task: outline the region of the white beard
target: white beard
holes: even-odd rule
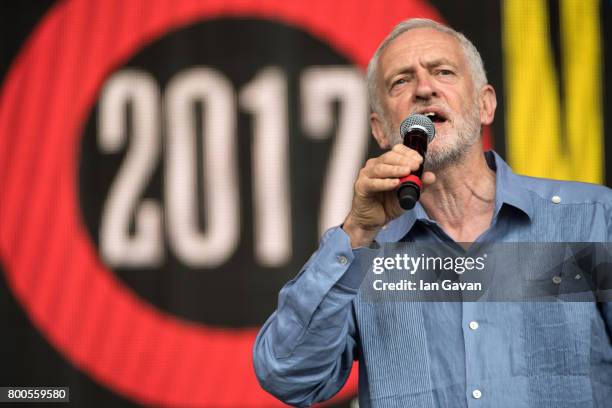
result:
[[[473,98],[473,105],[467,111],[464,116],[453,115],[453,124],[452,129],[445,134],[436,135],[433,142],[429,147],[426,153],[424,163],[424,168],[430,170],[438,170],[446,167],[461,160],[466,152],[475,142],[479,140],[481,128],[479,107],[477,98]],[[391,145],[399,144],[403,143],[399,130],[399,124],[394,130],[389,126],[389,122],[385,117],[384,124],[384,130]]]

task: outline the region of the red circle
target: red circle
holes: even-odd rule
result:
[[[102,1],[71,0],[58,3],[41,22],[14,63],[4,83],[0,99],[0,255],[10,287],[36,326],[65,357],[100,383],[138,402],[160,405],[234,407],[272,406],[281,404],[260,389],[251,366],[251,351],[257,329],[221,329],[183,321],[159,310],[137,297],[102,264],[81,220],[77,191],[79,142],[82,128],[106,77],[143,46],[167,32],[197,21],[226,16],[254,17],[278,21],[295,26],[325,41],[360,67],[365,67],[372,53],[394,24],[406,18],[420,16],[441,20],[435,10],[424,1],[336,2],[317,0],[302,2],[279,0],[194,0]],[[356,376],[352,375],[339,397],[345,397],[356,392]]]

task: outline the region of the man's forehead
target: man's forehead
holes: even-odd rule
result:
[[[420,58],[432,60],[430,61],[445,59],[458,64],[462,63],[463,54],[458,39],[451,35],[432,28],[416,28],[407,31],[401,34],[390,43],[383,52],[380,59],[380,67],[385,71],[391,68],[391,65],[404,64],[410,59]]]

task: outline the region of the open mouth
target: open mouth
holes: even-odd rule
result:
[[[433,123],[442,123],[447,121],[447,118],[445,117],[441,114],[434,112],[423,112],[423,115],[427,116]]]

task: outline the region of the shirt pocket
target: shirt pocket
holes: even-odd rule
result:
[[[598,312],[595,304],[588,302],[565,302],[558,300],[547,302],[531,302],[523,304],[525,363],[528,377],[546,375],[578,376],[590,374],[591,356],[594,347],[599,347],[597,339],[600,335],[601,327],[597,326]]]

